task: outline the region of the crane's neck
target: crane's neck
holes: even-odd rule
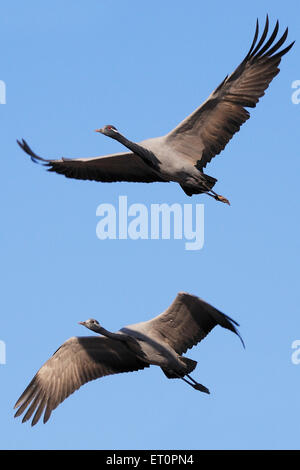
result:
[[[93,330],[100,334],[109,338],[120,341],[126,342],[128,338],[126,334],[118,333],[114,333],[107,330],[101,326],[99,327],[97,327],[97,329]]]
[[[159,164],[160,162],[154,154],[154,153],[142,146],[136,143],[129,140],[124,136],[118,132],[113,138],[117,140],[133,152],[142,158],[142,159],[147,165],[156,170],[159,170]]]

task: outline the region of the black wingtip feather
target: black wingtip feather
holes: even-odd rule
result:
[[[17,142],[21,149],[30,156],[31,160],[35,163],[40,164],[44,166],[49,166],[50,162],[51,161],[42,158],[35,154],[27,143],[23,138],[21,143],[17,138]]]
[[[263,44],[267,36],[269,28],[269,17],[267,13],[266,20],[263,32],[258,42],[257,43],[259,33],[258,18],[256,21],[256,27],[254,37],[250,49],[243,62],[244,63],[250,60],[254,60],[265,57],[273,58],[280,57],[287,53],[290,48],[292,47],[293,43],[289,46],[276,54],[272,56],[282,45],[285,41],[289,32],[287,27],[279,40],[274,44],[273,43],[276,37],[278,33],[279,27],[279,21],[277,20],[273,31],[269,38],[265,44]],[[273,44],[271,48],[270,47]]]
[[[223,318],[226,321],[218,322],[220,325],[221,326],[231,331],[236,334],[239,338],[245,350],[245,344],[237,328],[235,327],[241,326],[236,321],[229,316],[225,314],[222,314]]]
[[[235,333],[239,338],[241,342],[244,349],[245,349],[245,344],[241,335],[237,328],[234,325],[239,326],[239,324],[229,317],[227,315],[227,319],[229,320],[232,327],[231,331]]]
[[[263,32],[259,41],[255,48],[252,52],[251,55],[254,56],[259,49],[263,43],[267,35],[269,27],[269,19],[267,14],[265,26]]]
[[[265,44],[261,49],[258,55],[262,55],[268,49],[275,39],[277,35],[279,28],[279,21],[277,20],[273,31],[269,38]]]
[[[292,47],[294,45],[295,41],[293,41],[293,42],[286,47],[286,48],[281,51],[280,51],[276,54],[272,56],[272,59],[280,58],[281,57],[287,53]]]
[[[213,307],[213,309],[209,311],[211,315],[216,323],[216,324],[236,334],[239,338],[245,350],[245,344],[237,328],[235,327],[239,327],[239,324],[233,319],[229,316],[223,313],[217,309]]]
[[[265,56],[271,57],[273,53],[277,51],[285,41],[287,37],[288,33],[288,29],[287,27],[280,39],[275,43],[271,49],[267,50],[265,54],[263,55],[262,56],[261,51],[259,55],[262,57],[266,57]]]
[[[214,326],[218,325],[236,334],[239,338],[244,348],[245,348],[245,344],[237,328],[235,327],[239,327],[239,323],[237,323],[234,319],[227,315],[223,313],[222,312],[206,302],[204,300],[200,299],[202,304],[202,308],[205,308],[206,311],[210,316],[213,320],[214,324]]]
[[[256,27],[254,37],[251,45],[247,55],[246,56],[244,60],[245,62],[249,58],[256,43],[258,37],[259,29],[259,22],[257,17],[256,23]]]

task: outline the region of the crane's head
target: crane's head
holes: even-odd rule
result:
[[[99,332],[99,329],[102,327],[96,319],[89,319],[86,321],[82,322],[78,322],[79,324],[84,326],[89,329],[96,332]]]
[[[96,129],[95,132],[98,132],[110,137],[115,137],[117,133],[118,135],[118,130],[112,125],[107,125],[102,128]]]

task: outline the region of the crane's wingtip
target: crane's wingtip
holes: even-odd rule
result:
[[[237,334],[241,342],[244,349],[246,349],[244,341],[239,332],[237,332]]]
[[[50,161],[38,156],[38,155],[35,154],[28,144],[25,139],[21,138],[23,139],[21,141],[17,139],[17,142],[21,149],[30,156],[31,160],[35,163],[37,163],[45,166],[49,166],[50,162]]]
[[[239,338],[242,344],[244,349],[245,349],[245,344],[243,339],[238,329],[236,328],[240,326],[239,323],[229,316],[224,314],[223,314],[226,318],[228,323],[227,324],[227,328],[236,334]]]
[[[17,139],[16,140],[17,144],[23,149],[23,143],[21,143],[21,141]],[[22,141],[24,142],[23,138]]]
[[[238,323],[231,319],[235,325],[236,326],[232,325],[234,330],[234,331],[239,338],[241,342],[244,349],[245,349],[245,344],[243,339],[239,331],[236,327],[239,327],[240,325]]]

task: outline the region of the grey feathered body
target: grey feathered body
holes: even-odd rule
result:
[[[187,148],[187,154],[171,146],[167,136],[160,136],[162,137],[153,138],[145,140],[139,143],[139,145],[151,151],[159,161],[157,170],[157,174],[167,181],[171,181],[179,183],[182,187],[187,189],[189,188],[197,193],[204,192],[212,188],[217,180],[206,175],[202,171],[198,169],[193,158],[189,157]],[[202,152],[201,146],[199,146],[199,161],[201,160]]]
[[[139,346],[137,347],[129,342],[128,347],[134,351],[138,356],[142,360],[149,364],[160,366],[161,368],[176,372],[181,376],[185,375],[193,370],[197,364],[194,360],[194,367],[187,366],[187,361],[165,342],[163,337],[154,329],[149,329],[148,322],[142,322],[137,324],[129,325],[118,331],[135,339]]]

